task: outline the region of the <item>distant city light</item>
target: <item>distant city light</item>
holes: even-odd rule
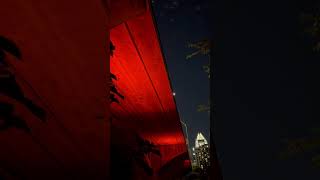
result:
[[[195,151],[192,153],[195,154],[193,159],[193,163],[202,169],[206,171],[207,171],[210,165],[209,159],[210,155],[209,145],[208,145],[207,141],[204,137],[202,133],[199,132],[197,135],[197,137],[195,143],[195,148],[194,146]]]

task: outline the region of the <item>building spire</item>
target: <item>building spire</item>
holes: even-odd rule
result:
[[[197,135],[195,143],[195,147],[198,148],[203,145],[209,144],[208,143],[207,141],[201,132],[200,131]]]

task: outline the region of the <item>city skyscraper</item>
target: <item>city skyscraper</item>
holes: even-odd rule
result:
[[[210,156],[209,145],[206,139],[200,131],[197,135],[195,142],[195,147],[191,150],[193,150],[193,165],[194,165],[200,168],[205,172],[207,171],[209,166],[210,166]]]

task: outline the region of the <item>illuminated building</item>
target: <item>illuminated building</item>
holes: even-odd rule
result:
[[[195,164],[203,170],[206,171],[208,170],[210,163],[210,152],[209,145],[206,139],[205,138],[202,133],[198,133],[195,142],[195,146],[193,154],[195,159]]]

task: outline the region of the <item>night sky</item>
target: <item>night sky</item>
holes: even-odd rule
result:
[[[174,91],[177,93],[176,100],[182,119],[187,122],[192,131],[191,138],[192,142],[197,131],[203,131],[208,138],[208,115],[196,112],[196,105],[207,102],[209,91],[209,86],[207,78],[201,68],[207,61],[205,56],[199,56],[189,62],[185,60],[185,55],[192,50],[186,48],[187,42],[211,37],[214,43],[213,56],[215,71],[215,77],[212,81],[213,91],[213,99],[215,103],[214,119],[214,139],[223,174],[224,180],[244,179],[249,180],[276,180],[280,179],[301,180],[320,180],[320,169],[312,166],[311,159],[312,155],[320,153],[310,152],[285,160],[279,158],[280,152],[285,148],[284,139],[315,137],[309,130],[314,127],[320,127],[320,87],[320,55],[312,51],[312,47],[303,33],[300,20],[301,13],[313,7],[311,1],[302,1],[298,3],[287,0],[228,0],[194,1],[190,0],[180,1],[159,0],[154,2],[159,31]],[[180,7],[180,3],[185,5]]]
[[[156,18],[161,42],[166,60],[167,67],[173,90],[176,94],[175,98],[180,117],[187,125],[190,145],[193,147],[197,132],[202,132],[209,142],[209,115],[205,112],[197,112],[197,105],[202,104],[207,104],[209,100],[209,81],[207,75],[201,66],[208,64],[208,56],[198,55],[191,59],[186,60],[187,55],[193,52],[193,50],[187,47],[188,43],[206,39],[211,34],[207,27],[208,23],[204,11],[208,9],[208,0],[195,1],[191,0],[154,0],[153,3],[154,11]]]

